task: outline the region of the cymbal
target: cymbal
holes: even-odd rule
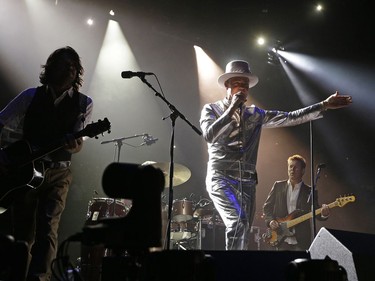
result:
[[[173,187],[180,185],[186,182],[190,179],[191,175],[191,171],[185,166],[181,164],[174,163],[173,180]],[[142,166],[149,165],[151,165],[157,168],[161,169],[164,174],[165,178],[165,183],[166,187],[169,187],[169,178],[170,162],[161,162],[147,161],[142,164]]]

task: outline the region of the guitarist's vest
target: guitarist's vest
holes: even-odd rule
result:
[[[58,139],[62,139],[67,133],[72,133],[78,117],[80,113],[85,113],[87,104],[85,95],[76,92],[71,98],[67,96],[56,106],[55,105],[51,95],[47,93],[47,89],[46,85],[41,87],[38,87],[34,97],[25,115],[23,131],[24,133],[24,139],[31,143],[33,146],[42,147],[48,146],[52,142]],[[71,160],[71,154],[63,149],[61,149],[52,153],[48,156],[50,161],[67,161]]]

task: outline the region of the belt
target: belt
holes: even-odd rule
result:
[[[70,167],[71,163],[71,161],[60,161],[56,162],[48,161],[44,161],[43,163],[45,168],[56,169],[62,168],[66,168]]]
[[[226,169],[225,174],[236,179],[248,180],[252,180],[256,182],[258,182],[257,172],[241,171],[231,170],[227,170]]]

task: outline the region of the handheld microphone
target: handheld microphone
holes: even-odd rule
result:
[[[324,163],[322,163],[318,165],[318,169],[325,168],[326,166],[326,164]]]
[[[138,72],[128,71],[124,71],[121,73],[121,77],[125,79],[127,79],[137,76],[135,77],[143,78],[147,75],[154,75],[154,73],[150,72]]]

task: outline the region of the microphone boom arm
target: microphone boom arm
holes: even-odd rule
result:
[[[181,112],[177,110],[175,106],[173,105],[160,94],[144,77],[139,77],[145,84],[155,92],[155,96],[157,96],[163,100],[171,110],[172,112],[170,116],[173,114],[175,117],[179,117],[183,120],[189,125],[190,125],[193,130],[199,135],[202,135],[202,132],[197,128],[188,120],[186,118]],[[164,119],[166,119],[165,117]]]
[[[124,140],[138,137],[142,137],[148,134],[136,134],[138,135],[134,135],[132,136],[119,138],[106,141],[102,141],[101,144],[112,143],[118,143],[123,141]]]

